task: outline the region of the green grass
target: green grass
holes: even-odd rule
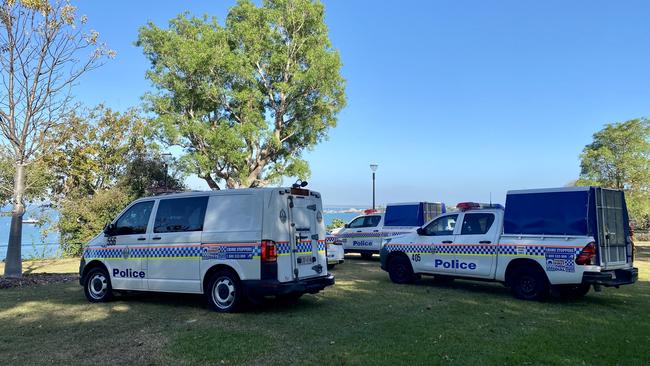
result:
[[[512,298],[506,288],[498,284],[456,280],[448,285],[440,285],[427,278],[415,285],[403,286],[392,284],[376,262],[351,258],[334,270],[338,284],[317,295],[306,295],[295,305],[273,302],[240,314],[220,314],[207,311],[200,296],[161,294],[141,294],[129,295],[107,304],[91,304],[86,301],[79,286],[73,283],[0,290],[0,363],[5,364],[239,364],[400,364],[448,364],[469,365],[484,364],[623,365],[650,365],[650,250],[641,250],[636,263],[642,272],[638,284],[591,294],[577,301],[524,302]]]

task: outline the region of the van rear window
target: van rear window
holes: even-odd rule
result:
[[[155,233],[179,232],[202,231],[208,199],[207,195],[201,197],[196,197],[171,199],[160,200],[155,219],[154,230]]]

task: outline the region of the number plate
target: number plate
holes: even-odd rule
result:
[[[308,256],[299,256],[298,259],[298,263],[301,265],[309,265],[313,264],[312,260],[312,256],[306,255]]]

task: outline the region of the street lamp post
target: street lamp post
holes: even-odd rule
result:
[[[372,163],[371,165],[370,163],[370,168],[372,171],[372,209],[375,210],[375,173],[378,167],[378,164],[374,163]]]
[[[164,191],[167,192],[168,190],[167,185],[168,169],[169,161],[171,160],[172,154],[170,153],[164,153],[162,154],[161,154],[165,170],[164,181]]]

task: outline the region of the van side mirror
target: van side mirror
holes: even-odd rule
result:
[[[425,230],[421,227],[416,230],[417,234],[423,236],[421,235],[425,235]]]
[[[105,226],[103,231],[105,235],[110,236],[114,235],[115,229],[115,224],[110,223]]]

